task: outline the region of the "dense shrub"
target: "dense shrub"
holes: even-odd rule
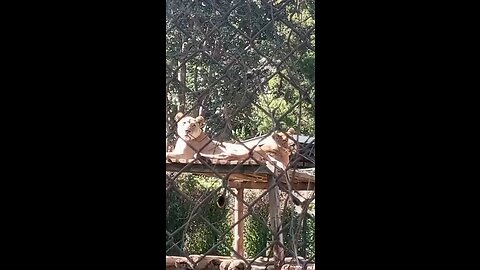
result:
[[[230,250],[228,247],[232,247],[233,237],[232,232],[227,232],[230,225],[231,214],[227,208],[220,208],[216,206],[216,201],[221,192],[217,189],[220,185],[220,180],[201,176],[197,176],[189,174],[183,174],[176,179],[174,186],[193,202],[190,202],[174,189],[167,192],[166,197],[166,230],[172,233],[184,224],[189,223],[186,227],[173,236],[179,248],[188,254],[205,254],[217,243],[222,239],[201,217],[207,219],[216,229],[222,233],[226,232],[225,241],[207,254],[222,255],[230,255]],[[172,248],[172,244],[167,244],[167,255],[180,255],[180,251],[176,248]],[[215,193],[197,209],[198,215],[194,218],[192,212],[198,205],[202,201],[213,193]]]
[[[222,239],[200,216],[204,217],[221,233],[226,233],[224,242],[207,254],[230,256],[233,242],[233,230],[227,231],[232,224],[233,199],[229,196],[229,204],[224,208],[219,208],[216,204],[216,200],[223,190],[218,189],[221,185],[220,179],[194,175],[185,173],[175,180],[174,186],[192,201],[191,203],[174,189],[168,191],[166,195],[166,230],[172,233],[184,224],[189,223],[186,227],[173,236],[174,240],[182,251],[188,254],[204,254]],[[252,258],[258,256],[268,256],[269,249],[262,252],[271,242],[272,235],[268,227],[269,221],[268,194],[262,197],[252,208],[255,215],[249,215],[245,220],[244,241],[246,256]],[[295,212],[293,205],[289,205],[285,210],[282,206],[286,196],[282,192],[281,201],[282,209],[281,214],[283,222],[283,232],[284,244],[293,250],[292,242],[293,236],[299,226],[302,226],[297,245],[298,255],[314,260],[315,250],[315,220],[307,219],[304,224],[299,224],[299,214]],[[258,197],[263,191],[253,190],[245,190],[245,202],[250,203]],[[200,202],[210,194],[214,195],[196,210],[200,213],[197,217],[191,218],[192,212]],[[167,243],[167,255],[182,255],[179,250],[172,247],[172,243]],[[287,256],[294,255],[287,252]]]
[[[293,239],[299,225],[301,227],[297,243],[297,255],[314,260],[315,250],[315,225],[314,220],[306,219],[306,225],[300,224],[299,215],[295,210],[294,206],[289,203],[285,210],[283,208],[286,197],[284,192],[280,199],[282,208],[281,212],[284,244],[293,252]],[[268,256],[269,248],[266,251],[260,252],[271,243],[272,235],[269,228],[259,220],[263,219],[268,226],[268,195],[264,195],[252,208],[256,216],[250,216],[246,218],[244,235],[245,239],[245,250],[248,257],[252,258],[258,255],[263,256]],[[245,200],[249,203],[256,199],[261,192],[253,191],[245,192]],[[286,251],[285,256],[294,256],[290,252]]]
[[[254,216],[250,215],[245,219],[244,234],[244,244],[246,255],[251,258],[257,256],[268,244],[272,240],[272,235],[269,229],[266,225],[268,225],[268,196],[263,196],[252,208],[253,213],[257,214]],[[247,191],[245,194],[245,201],[250,204],[254,200],[258,197],[257,192]],[[265,251],[260,254],[262,256],[267,256]],[[263,221],[262,223],[261,218]]]

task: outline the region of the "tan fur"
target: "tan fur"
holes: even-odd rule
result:
[[[251,157],[258,161],[265,161],[276,162],[284,170],[289,162],[289,157],[292,152],[293,141],[289,137],[293,135],[295,131],[291,127],[286,133],[280,132],[273,133],[270,138],[266,139],[266,144],[256,147],[252,150],[239,143],[221,143],[210,139],[203,130],[204,120],[202,116],[195,118],[178,113],[175,118],[177,122],[177,133],[180,137],[177,141],[174,150],[170,152],[166,152],[166,159],[189,159],[197,157],[197,154],[206,158],[226,160],[245,160]]]
[[[268,141],[263,145],[255,147],[255,151],[261,155],[264,159],[264,160],[281,162],[282,169],[286,169],[287,164],[289,163],[289,159],[294,150],[294,142],[289,138],[294,135],[295,131],[291,128],[286,132],[288,133],[279,132],[272,134],[273,141]]]
[[[290,129],[286,134],[282,132],[276,132],[271,135],[271,137],[266,139],[265,144],[255,147],[252,151],[242,144],[222,143],[223,149],[221,147],[222,153],[216,154],[210,154],[202,151],[200,155],[207,158],[226,160],[245,160],[249,158],[262,162],[268,161],[270,162],[274,162],[283,169],[286,169],[287,165],[289,162],[289,158],[292,152],[291,146],[293,145],[293,141],[288,138],[294,134],[294,129]]]
[[[217,147],[214,141],[213,141],[203,132],[204,119],[201,115],[195,118],[189,116],[185,116],[180,112],[174,117],[177,122],[177,133],[179,137],[173,150],[173,151],[166,151],[166,159],[192,159],[196,153],[202,152],[209,153],[215,153]]]
[[[286,264],[284,264],[281,268],[281,270],[301,270],[302,268],[302,267],[297,265],[297,266]]]
[[[176,269],[181,270],[193,270],[193,268],[188,260],[184,259],[178,259],[175,261],[175,265]]]
[[[244,261],[242,260],[232,260],[228,267],[228,270],[246,270],[246,265]]]
[[[205,270],[218,270],[221,263],[222,262],[218,259],[214,259],[210,260],[204,269]]]
[[[190,255],[189,257],[191,258],[194,263],[193,264],[195,269],[204,270],[218,270],[221,263],[222,262],[218,259],[213,257],[208,256]]]
[[[231,260],[225,260],[227,261],[222,261],[219,267],[219,270],[228,270],[228,268],[231,262]]]

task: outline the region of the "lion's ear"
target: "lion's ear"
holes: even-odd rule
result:
[[[177,122],[185,115],[181,112],[178,112],[175,116],[174,118],[176,122],[177,120]]]
[[[195,118],[196,123],[198,123],[200,127],[201,127],[203,128],[205,121],[203,116],[199,116]]]
[[[295,130],[293,128],[289,128],[287,132],[288,136],[289,134],[290,136],[295,134]]]

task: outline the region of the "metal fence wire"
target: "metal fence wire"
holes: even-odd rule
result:
[[[315,0],[166,0],[166,140],[167,144],[166,201],[166,255],[175,258],[175,267],[193,269],[253,269],[265,264],[279,270],[284,264],[304,268],[315,262],[315,223],[314,219],[315,199],[315,102]]]

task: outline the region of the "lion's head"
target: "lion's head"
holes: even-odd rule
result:
[[[280,132],[273,133],[272,136],[276,143],[291,153],[295,151],[295,142],[290,138],[295,134],[295,130],[291,127],[286,133]]]
[[[186,141],[194,140],[195,139],[200,136],[203,132],[202,128],[204,127],[205,122],[203,117],[201,116],[194,118],[190,116],[184,116],[184,114],[180,112],[178,113],[177,113],[175,117],[175,121],[177,121],[177,133],[180,137]]]

